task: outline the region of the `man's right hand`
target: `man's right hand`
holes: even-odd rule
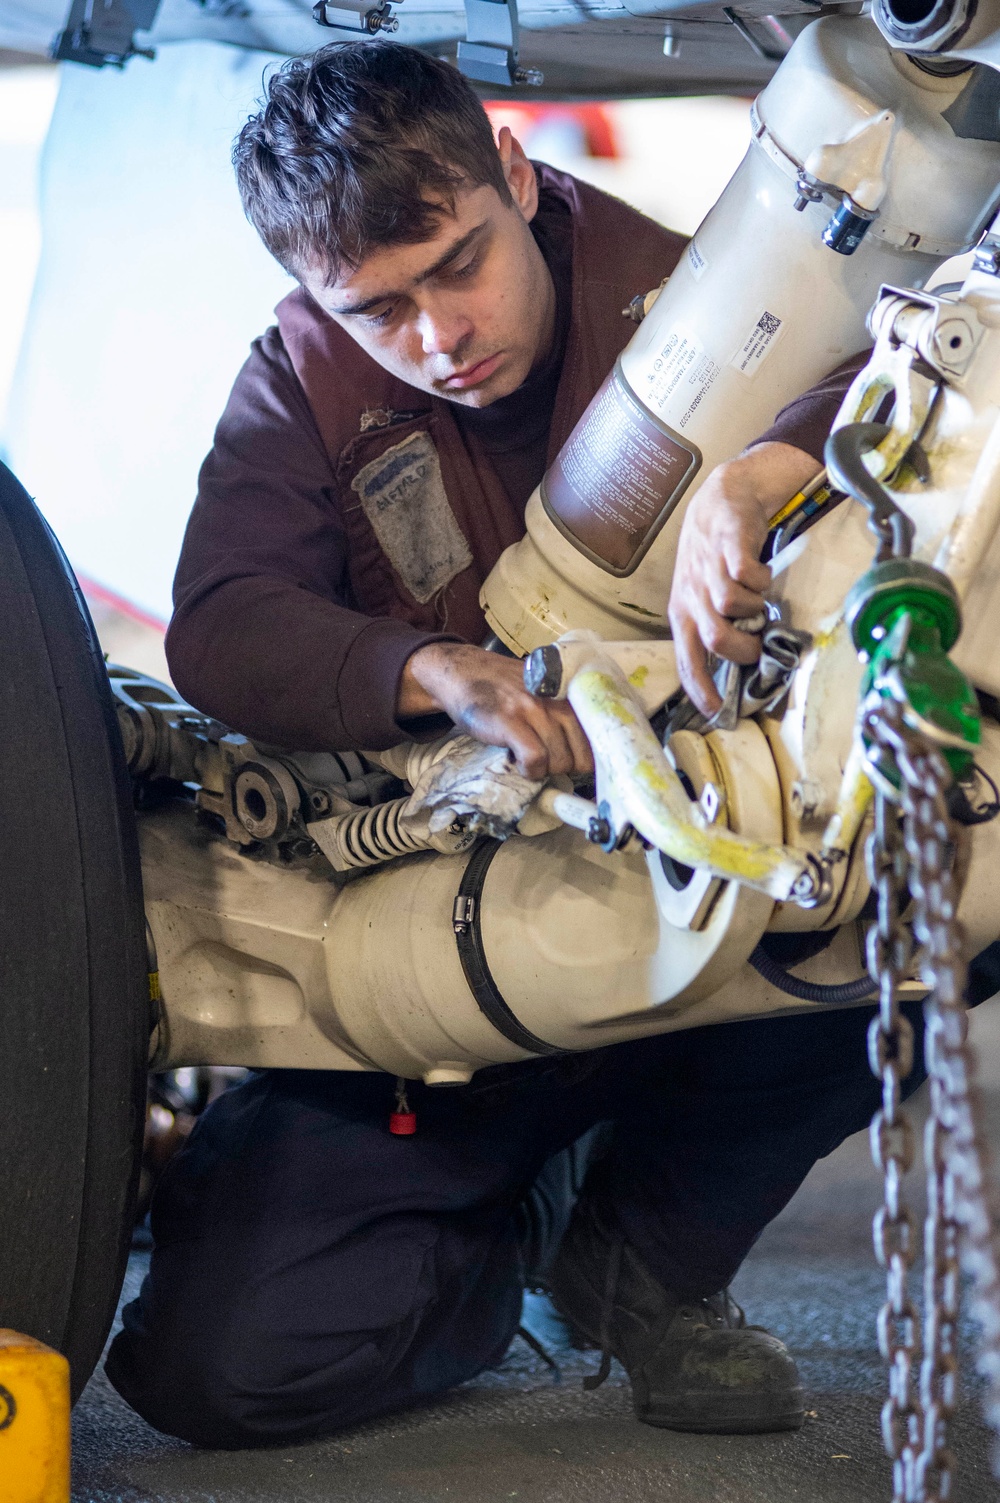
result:
[[[459,729],[485,744],[507,746],[523,776],[536,780],[558,774],[585,774],[593,769],[592,749],[568,701],[535,699],[524,687],[522,662],[471,645],[435,642],[418,649],[405,663],[396,707],[399,721],[444,710]]]

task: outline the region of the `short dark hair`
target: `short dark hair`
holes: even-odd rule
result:
[[[492,185],[506,202],[509,194],[488,116],[468,82],[450,65],[410,47],[385,41],[329,44],[310,56],[288,60],[269,79],[261,110],[247,121],[234,145],[233,159],[244,210],[270,252],[294,276],[315,265],[332,281],[344,266],[357,267],[369,249],[396,244],[412,244],[434,237],[443,210],[451,211],[459,188]]]

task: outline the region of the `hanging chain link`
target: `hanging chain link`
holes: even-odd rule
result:
[[[919,1317],[908,1290],[908,1275],[915,1256],[915,1232],[912,1216],[903,1199],[903,1177],[914,1161],[914,1131],[902,1104],[902,1081],[912,1072],[914,1031],[899,1007],[899,988],[908,971],[911,951],[909,931],[901,922],[899,896],[906,883],[906,854],[896,808],[881,793],[877,795],[875,828],[867,846],[868,877],[878,898],[878,919],[868,933],[867,956],[870,975],[879,983],[879,1009],[870,1026],[868,1036],[869,1062],[882,1087],[882,1105],[873,1118],[870,1133],[873,1160],[883,1176],[883,1204],[872,1223],[876,1257],[887,1272],[887,1298],[876,1323],[880,1350],[889,1367],[889,1395],[881,1414],[883,1442],[893,1463],[894,1503],[906,1503],[912,1492],[912,1478],[919,1446],[920,1406],[914,1387],[913,1364],[920,1340]]]
[[[906,725],[902,705],[874,693],[863,709],[865,737],[893,755],[901,783],[898,808],[879,778],[874,831],[867,848],[869,876],[878,899],[878,917],[868,936],[868,966],[879,987],[879,1010],[869,1030],[869,1059],[882,1088],[882,1105],[870,1125],[873,1159],[883,1175],[884,1201],[872,1224],[876,1256],[887,1271],[887,1298],[878,1318],[879,1347],[889,1366],[889,1397],[882,1411],[882,1437],[893,1464],[893,1503],[943,1503],[954,1498],[954,1458],[948,1443],[948,1426],[957,1401],[960,1262],[971,1281],[970,1310],[980,1326],[979,1368],[989,1385],[984,1408],[989,1425],[1000,1434],[1000,1276],[973,1053],[967,1039],[965,938],[957,920],[956,839],[946,802],[953,774],[935,743]],[[911,939],[900,915],[907,884],[914,903],[913,931],[920,946],[921,978],[933,989],[925,1001],[925,1056],[930,1083],[930,1113],[924,1141],[927,1194],[923,1330],[908,1289],[908,1276],[916,1254],[914,1224],[903,1197],[903,1178],[914,1159],[914,1130],[901,1102],[902,1083],[913,1067],[913,1031],[899,1007],[899,987],[911,968]],[[919,1383],[913,1369],[920,1352]]]

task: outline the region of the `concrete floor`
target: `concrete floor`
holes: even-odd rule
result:
[[[528,1298],[527,1318],[562,1363],[561,1383],[519,1337],[498,1370],[483,1374],[432,1407],[353,1430],[328,1441],[262,1452],[203,1452],[158,1434],[128,1410],[98,1371],[74,1412],[74,1503],[447,1503],[502,1503],[676,1503],[889,1503],[892,1483],[877,1429],[886,1380],[875,1344],[874,1321],[884,1285],[871,1251],[869,1220],[879,1192],[863,1134],[816,1167],[790,1206],[767,1230],[741,1272],[733,1290],[751,1318],[787,1340],[797,1359],[809,1394],[807,1426],[798,1434],[755,1437],[703,1437],[654,1430],[633,1420],[627,1379],[617,1364],[606,1386],[591,1395],[581,1389],[580,1376],[596,1367],[596,1354],[574,1352],[540,1300]],[[968,1378],[952,1434],[960,1465],[958,1497],[963,1503],[1000,1499],[989,1469],[990,1439],[979,1418],[973,1380]],[[1000,1143],[1000,1004],[996,998],[976,1016],[993,1142]],[[124,1297],[131,1298],[144,1270],[146,1254],[134,1253]]]

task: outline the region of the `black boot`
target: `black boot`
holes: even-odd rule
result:
[[[584,1381],[586,1387],[598,1387],[607,1375],[610,1355],[617,1357],[630,1375],[636,1416],[645,1423],[683,1431],[718,1433],[757,1433],[796,1429],[804,1423],[803,1395],[795,1365],[784,1344],[760,1327],[746,1326],[742,1312],[726,1291],[710,1297],[691,1299],[660,1284],[620,1234],[610,1232],[588,1201],[579,1202],[549,1275],[552,1302],[572,1326],[603,1349],[599,1375]]]

